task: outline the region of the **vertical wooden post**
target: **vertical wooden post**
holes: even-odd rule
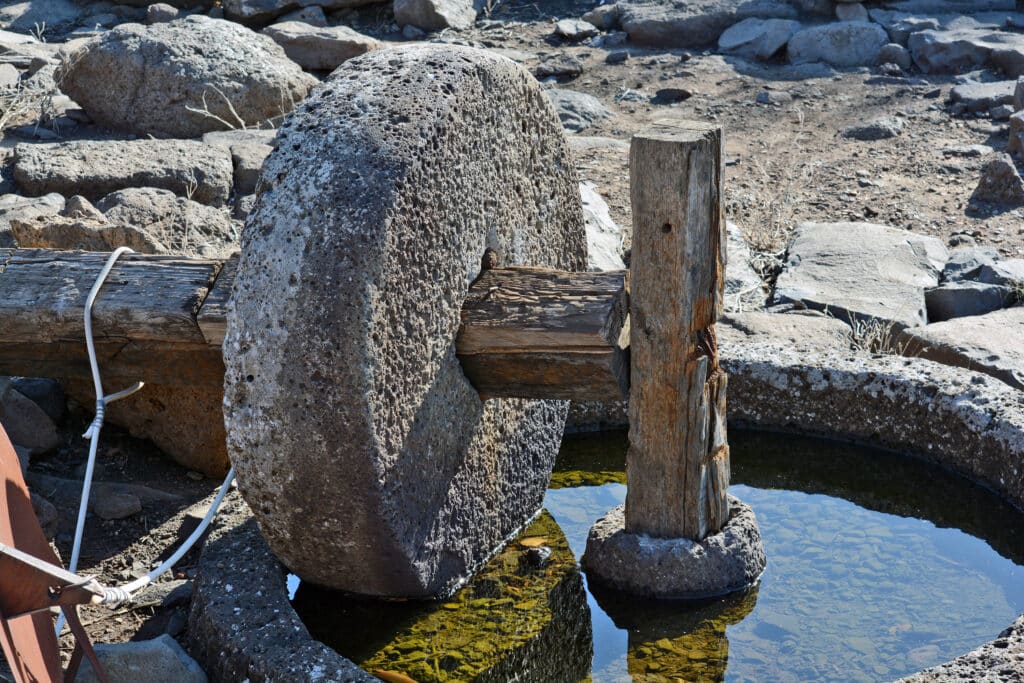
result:
[[[698,122],[660,121],[633,137],[630,153],[630,170],[633,231],[631,262],[631,334],[630,445],[627,458],[626,532],[698,540],[718,531],[728,520],[729,453],[725,418],[726,375],[719,367],[714,323],[720,315],[723,296],[726,239],[721,204],[722,170],[722,129]]]

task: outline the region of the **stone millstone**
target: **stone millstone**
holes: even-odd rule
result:
[[[576,174],[560,123],[533,76],[507,59],[487,52],[450,46],[419,45],[378,51],[347,61],[283,124],[260,179],[258,199],[246,225],[225,343],[225,410],[229,453],[238,473],[240,487],[273,551],[291,570],[310,583],[359,593],[387,596],[434,596],[451,592],[538,511],[560,441],[567,407],[564,401],[482,400],[463,374],[454,347],[462,303],[486,247],[498,250],[505,265],[525,264],[577,271],[586,269],[585,235]]]
[[[624,506],[615,507],[593,525],[590,531],[582,564],[590,579],[630,594],[658,598],[702,598],[725,594],[751,586],[765,569],[766,558],[757,521],[753,510],[733,496],[729,496],[730,518],[722,530],[698,542],[682,538],[659,538],[625,532]]]

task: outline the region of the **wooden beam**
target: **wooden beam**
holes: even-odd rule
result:
[[[536,268],[518,267],[485,270],[471,286],[462,310],[462,323],[455,344],[464,371],[483,398],[509,397],[589,400],[622,400],[628,390],[628,329],[627,325],[628,297],[627,272],[572,273]]]
[[[218,345],[210,347],[196,318],[222,266],[221,261],[170,256],[124,254],[109,275],[93,308],[93,333],[104,378],[112,382],[137,380],[174,385],[221,384],[224,371]],[[84,302],[109,253],[26,249],[17,249],[0,252],[0,374],[51,377],[90,377],[84,339]]]
[[[633,138],[630,151],[631,197],[634,221],[631,260],[631,334],[630,445],[627,457],[626,531],[654,536],[699,539],[718,531],[728,519],[729,454],[725,418],[726,376],[719,366],[714,325],[721,312],[724,285],[725,223],[722,214],[722,137],[720,128],[701,123],[661,120]]]
[[[224,263],[200,309],[197,315],[197,323],[207,343],[218,347],[222,345],[226,330],[227,305],[232,292],[240,254],[236,253]]]

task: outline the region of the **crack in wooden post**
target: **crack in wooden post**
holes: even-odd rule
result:
[[[633,138],[630,154],[631,196],[634,220],[631,266],[631,333],[630,446],[627,458],[626,532],[698,540],[720,530],[728,520],[729,453],[725,415],[727,376],[719,366],[715,323],[721,312],[724,285],[725,243],[721,205],[722,129],[708,124],[678,121],[659,121]]]

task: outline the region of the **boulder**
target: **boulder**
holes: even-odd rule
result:
[[[33,454],[49,452],[59,446],[61,441],[53,421],[41,407],[15,389],[10,378],[0,378],[0,423],[12,442],[28,450]]]
[[[968,28],[970,29],[926,30],[911,34],[908,39],[908,46],[917,65],[924,73],[964,73],[983,66],[994,66],[1013,78],[1024,74],[1024,35],[1003,31]]]
[[[840,21],[869,21],[870,19],[867,9],[860,3],[853,3],[841,2],[836,5],[835,16]]]
[[[146,24],[153,24],[170,22],[179,17],[180,11],[175,7],[166,3],[155,3],[148,6],[146,12]]]
[[[223,478],[231,464],[227,458],[224,424],[222,417],[223,390],[217,386],[174,386],[146,383],[142,390],[122,400],[107,405],[105,420],[125,429],[134,437],[149,440],[178,464],[215,478]],[[62,382],[68,396],[85,405],[93,405],[95,397],[91,381],[73,379]]]
[[[582,19],[586,22],[603,30],[613,30],[619,26],[621,15],[621,11],[618,4],[601,4],[582,15]]]
[[[224,342],[225,410],[229,449],[241,489],[270,547],[286,566],[310,583],[363,594],[424,597],[449,594],[539,510],[561,438],[567,405],[559,401],[481,399],[463,373],[453,350],[462,304],[486,247],[497,249],[504,264],[583,270],[586,265],[586,241],[574,162],[558,120],[533,76],[512,61],[489,52],[449,45],[422,44],[371,52],[344,63],[283,125],[260,181],[261,195],[247,221]]]
[[[619,2],[621,10],[621,24],[631,41],[644,46],[678,48],[700,48],[713,45],[727,28],[746,18],[773,19],[797,19],[798,9],[785,0],[748,0],[740,3],[735,0],[670,0],[662,2],[652,2],[648,0]]]
[[[50,217],[42,216],[30,220],[12,219],[11,226],[15,238],[20,247],[66,250],[111,251],[122,246],[128,247],[137,252],[147,254],[168,253],[167,246],[133,225],[102,222],[64,217]]]
[[[593,271],[621,270],[626,268],[622,258],[623,237],[621,227],[616,224],[610,215],[608,206],[592,182],[583,182],[579,183],[587,240],[587,270]]]
[[[892,322],[896,327],[912,327],[926,324],[925,289],[937,286],[939,273],[948,259],[944,245],[936,238],[869,223],[803,223],[798,226],[784,269],[777,281],[775,299],[781,303],[795,302],[816,310],[826,310],[833,316],[847,321],[873,319]]]
[[[12,386],[20,393],[34,402],[56,423],[62,419],[66,412],[66,400],[59,382],[53,379],[44,378],[13,377]]]
[[[312,5],[317,5],[323,9],[330,10],[361,6],[376,3],[380,0],[223,0],[222,5],[226,17],[232,19],[248,23],[266,23],[286,13]]]
[[[997,156],[984,165],[981,171],[981,177],[978,185],[971,196],[971,201],[980,201],[1013,206],[1024,204],[1024,183],[1010,155],[1004,153]]]
[[[165,140],[142,139],[126,141],[79,141],[39,144],[18,144],[14,150],[13,180],[23,193],[38,195],[54,192],[67,196],[79,194],[93,201],[115,191],[131,187],[152,187],[166,189],[199,202],[219,206],[227,202],[233,183],[233,167],[230,154],[227,149],[189,140]]]
[[[815,311],[776,313],[751,311],[726,314],[716,326],[720,348],[764,342],[782,344],[790,348],[801,349],[832,349],[842,351],[850,350],[852,342],[851,327],[844,322]]]
[[[311,5],[281,16],[278,22],[287,22],[294,21],[301,22],[316,27],[326,27],[328,24],[327,18],[321,5]]]
[[[885,3],[888,8],[896,11],[914,13],[935,13],[954,14],[959,13],[968,14],[980,12],[1012,11],[1016,10],[1016,0],[891,0]]]
[[[597,98],[591,95],[568,89],[554,88],[543,91],[553,106],[563,126],[568,130],[577,133],[588,128],[596,122],[613,116],[612,112],[605,107]]]
[[[938,322],[961,317],[982,315],[1008,306],[1014,299],[1013,291],[1007,286],[977,282],[950,282],[926,291],[926,303],[929,322]]]
[[[896,64],[901,70],[906,71],[910,69],[912,65],[912,57],[909,51],[901,45],[896,43],[890,43],[883,46],[879,53],[878,60],[880,64]]]
[[[96,654],[106,673],[110,683],[166,683],[172,681],[176,683],[207,683],[207,676],[198,665],[170,635],[165,634],[152,640],[95,645]],[[98,683],[98,679],[87,658],[83,658],[81,669],[75,679],[75,683]]]
[[[476,19],[477,9],[473,0],[394,0],[394,11],[395,21],[401,26],[410,25],[427,31],[440,30],[447,28],[466,29],[472,27]]]
[[[558,53],[542,58],[534,70],[534,75],[539,79],[543,79],[551,77],[560,78],[573,78],[582,74],[584,67],[582,62],[576,57],[567,53]]]
[[[332,70],[348,59],[380,47],[381,43],[375,39],[364,35],[346,26],[324,27],[315,27],[298,21],[290,21],[274,24],[263,29],[262,33],[268,36],[283,48],[288,57],[305,69],[316,70]]]
[[[1024,390],[1024,344],[1020,344],[1024,336],[1024,307],[1018,306],[977,316],[957,318],[906,331],[902,335],[908,342],[905,354],[916,355],[943,363],[986,373],[1020,390]]]
[[[110,222],[134,226],[162,244],[164,249],[158,252],[212,258],[225,258],[238,249],[239,225],[234,222],[226,210],[210,207],[175,195],[171,191],[155,188],[131,188],[111,193],[100,200],[96,205]]]
[[[849,21],[832,23],[807,28],[795,33],[789,41],[787,49],[790,61],[795,64],[811,62],[824,62],[836,67],[870,66],[876,64],[881,50],[889,41],[887,33],[878,25],[873,23],[860,21]]]
[[[904,125],[902,120],[893,116],[884,116],[862,125],[855,126],[845,129],[842,133],[842,137],[863,141],[876,141],[896,137],[902,132]]]
[[[85,11],[84,7],[70,0],[23,0],[19,2],[6,2],[0,5],[0,26],[13,31],[31,32],[38,26],[44,26],[51,31],[58,28],[65,28],[77,23]]]
[[[1001,257],[996,249],[989,247],[968,247],[952,251],[948,261],[943,269],[942,276],[943,282],[951,282],[977,280],[983,267],[993,265]]]
[[[983,264],[979,272],[977,279],[981,282],[985,283],[1002,285],[1020,290],[1024,283],[1024,259],[1008,259],[992,264]]]
[[[555,29],[555,34],[560,37],[573,42],[578,42],[597,35],[599,32],[597,27],[587,21],[580,19],[563,19],[556,22]]]
[[[301,70],[274,41],[237,24],[193,14],[183,19],[150,25],[123,24],[92,39],[62,62],[56,76],[62,90],[78,103],[97,124],[116,130],[183,138],[197,137],[208,131],[259,125],[278,120],[293,108],[318,81]]]
[[[40,197],[24,197],[14,194],[8,194],[0,196],[0,248],[8,248],[17,246],[11,227],[11,219],[30,220],[39,216],[56,216],[64,209],[65,203],[64,197],[57,193],[51,193]]]
[[[751,59],[768,60],[786,45],[791,37],[800,27],[799,22],[785,19],[761,19],[752,17],[745,19],[725,30],[718,39],[719,50]]]
[[[974,82],[957,85],[951,89],[949,99],[951,103],[963,105],[964,110],[972,113],[982,111],[986,112],[996,105],[1013,103],[1017,84],[1016,80],[1008,80],[985,83]]]

